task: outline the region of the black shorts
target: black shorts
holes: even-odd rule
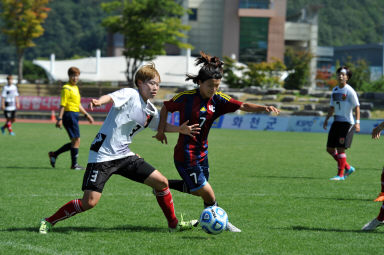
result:
[[[347,122],[340,122],[334,121],[331,126],[328,136],[327,145],[327,147],[336,148],[350,148],[352,143],[353,136],[355,131],[355,126]]]
[[[4,115],[6,119],[14,119],[16,114],[16,113],[15,109],[14,111],[10,111],[4,110]]]
[[[82,190],[89,190],[96,191],[102,193],[105,184],[108,180],[113,174],[117,174],[132,180],[140,183],[144,183],[144,180],[156,169],[148,163],[144,161],[145,160],[135,155],[120,159],[109,161],[97,163],[88,163],[86,170],[84,174],[83,181]]]

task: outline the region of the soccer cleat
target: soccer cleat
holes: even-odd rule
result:
[[[380,193],[376,199],[375,198],[374,202],[384,202],[384,192],[380,192]]]
[[[12,136],[15,136],[15,133],[13,132],[8,133]]]
[[[1,127],[1,131],[4,136],[5,133],[5,127]]]
[[[364,231],[371,231],[382,225],[384,225],[384,221],[380,221],[376,218],[374,218],[374,219],[363,226],[362,229]]]
[[[56,158],[54,154],[55,153],[51,151],[51,152],[48,153],[49,158],[51,166],[54,168],[55,168]]]
[[[241,232],[241,230],[228,221],[227,224],[226,231],[233,232]]]
[[[337,181],[341,181],[345,180],[345,178],[343,175],[342,177],[337,175],[338,176],[335,176],[329,179],[332,180]]]
[[[344,178],[346,178],[350,175],[355,172],[355,168],[352,166],[351,165],[349,170],[346,170],[345,175],[344,173]]]
[[[178,223],[175,228],[170,228],[169,226],[169,232],[178,232],[191,229],[198,226],[199,222],[198,220],[194,220],[186,221],[183,220],[183,215],[181,215],[181,219]]]
[[[77,164],[73,166],[71,166],[72,171],[73,170],[85,170],[85,168]]]
[[[42,234],[47,234],[51,229],[52,228],[52,224],[44,219],[42,219],[40,223],[39,233]]]

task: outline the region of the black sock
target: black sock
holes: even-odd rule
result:
[[[208,204],[204,202],[204,208],[206,208],[212,206],[218,206],[218,205],[217,201],[213,202],[212,204]]]
[[[168,180],[170,190],[171,189],[178,190],[178,191],[186,193],[190,193],[190,191],[188,187],[186,185],[184,181],[185,180]]]
[[[67,151],[71,149],[71,143],[68,143],[64,145],[56,151],[54,152],[55,156],[56,157],[57,157],[62,153]]]
[[[73,166],[77,165],[78,149],[79,148],[71,148],[70,151],[71,149],[71,154],[72,166]]]

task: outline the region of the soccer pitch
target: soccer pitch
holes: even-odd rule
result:
[[[40,218],[49,216],[65,203],[82,196],[81,188],[83,172],[70,170],[70,159],[69,152],[60,156],[54,169],[49,166],[47,151],[55,150],[68,141],[65,131],[54,128],[54,124],[37,124],[15,123],[14,128],[16,136],[0,135],[0,254],[211,254],[379,254],[384,251],[382,243],[384,228],[368,233],[359,231],[363,225],[378,215],[380,203],[372,202],[380,190],[380,176],[383,163],[384,146],[383,141],[373,141],[369,135],[355,135],[352,148],[347,151],[348,160],[357,170],[345,182],[335,182],[328,179],[336,174],[336,162],[325,152],[326,134],[212,129],[209,139],[210,182],[214,189],[219,205],[225,209],[232,223],[242,229],[242,233],[223,233],[216,236],[208,235],[199,228],[179,233],[168,233],[166,221],[149,187],[114,175],[106,185],[101,200],[95,208],[58,223],[48,235],[39,235],[38,230]],[[159,170],[170,179],[179,177],[173,165],[173,148],[177,138],[176,134],[168,134],[168,145],[163,145],[152,138],[154,132],[147,130],[137,135],[132,149]],[[202,199],[172,190],[177,217],[182,213],[185,219],[198,218],[203,208]],[[100,126],[82,125],[79,163],[86,166],[89,147]]]

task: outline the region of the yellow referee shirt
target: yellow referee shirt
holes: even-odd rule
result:
[[[61,94],[61,101],[60,106],[64,107],[64,111],[80,112],[79,111],[79,109],[81,97],[79,91],[79,90],[77,85],[66,84],[62,87]]]

